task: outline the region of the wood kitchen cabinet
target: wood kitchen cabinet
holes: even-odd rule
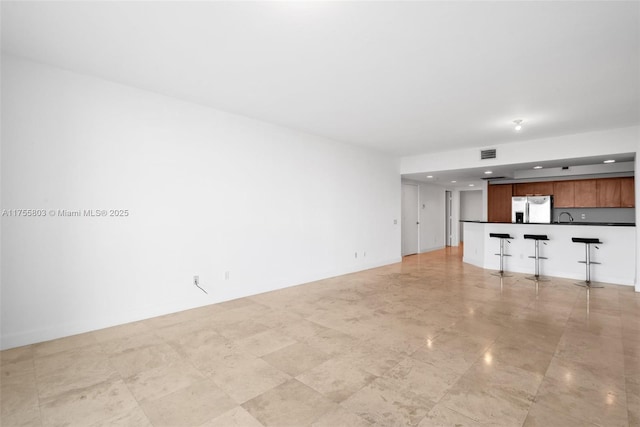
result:
[[[596,189],[597,185],[596,184],[597,180],[593,179],[589,179],[587,180],[578,180],[574,181],[574,207],[596,207],[597,205]]]
[[[598,179],[596,188],[597,200],[597,207],[621,207],[621,178],[608,178],[606,179]]]
[[[539,182],[532,182],[512,184],[496,184],[488,186],[488,222],[511,222],[511,196],[540,195],[554,195],[554,208],[594,208],[598,207],[631,208],[635,207],[635,182],[634,177],[622,177],[618,178],[602,178]]]
[[[621,184],[621,207],[626,208],[631,207],[635,207],[635,185],[633,177],[620,178]]]
[[[553,183],[554,207],[559,208],[570,208],[574,207],[575,203],[575,181],[557,181]]]
[[[520,183],[516,184],[513,184],[513,188],[512,195],[515,196],[526,196],[527,194],[531,194],[532,187],[532,183]]]
[[[511,200],[513,193],[513,186],[510,184],[504,184],[500,185],[488,185],[488,222],[511,222]]]
[[[553,187],[553,182],[549,181],[545,182],[538,182],[520,183],[513,185],[513,196],[541,195],[552,195],[554,190]]]

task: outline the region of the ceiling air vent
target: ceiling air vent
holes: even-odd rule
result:
[[[488,149],[486,150],[481,150],[481,160],[490,159],[495,159],[496,157],[496,149]]]

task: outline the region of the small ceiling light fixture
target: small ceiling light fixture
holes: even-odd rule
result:
[[[485,175],[489,175],[493,173],[493,172],[489,170],[484,172]]]
[[[434,177],[431,175],[428,175],[425,177],[430,179]]]
[[[514,129],[517,133],[518,132],[522,130],[522,124],[523,120],[521,119],[518,119],[513,121],[513,122],[515,125]]]
[[[451,183],[456,183],[457,181],[456,180],[452,180]]]
[[[608,159],[610,160],[606,160],[602,163],[608,164],[610,163],[614,163],[617,161],[613,159]]]
[[[476,185],[474,184],[469,184],[470,187],[474,187]]]
[[[541,169],[544,167],[542,166],[541,166],[537,165],[539,166],[535,166],[532,168],[538,170],[536,169]]]

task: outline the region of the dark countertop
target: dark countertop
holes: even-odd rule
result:
[[[616,223],[614,222],[583,222],[573,221],[575,222],[549,223],[542,224],[534,223],[528,223],[524,224],[522,223],[500,222],[477,221],[471,220],[460,220],[460,222],[478,223],[489,224],[502,224],[525,225],[566,225],[575,226],[579,225],[586,226],[620,226],[635,227],[636,225],[635,223],[621,222]]]

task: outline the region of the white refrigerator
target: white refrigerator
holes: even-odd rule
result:
[[[545,196],[530,196],[512,197],[512,223],[551,223],[552,214],[553,196],[549,195]]]

